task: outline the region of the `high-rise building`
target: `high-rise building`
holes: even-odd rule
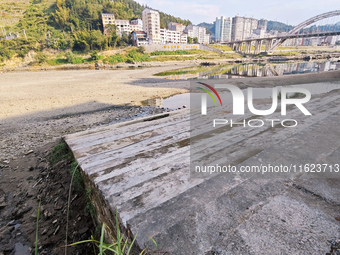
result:
[[[185,33],[189,36],[187,37],[196,38],[198,39],[198,43],[203,44],[209,44],[210,42],[210,36],[206,34],[206,28],[198,26],[190,25],[184,29],[184,33]]]
[[[232,41],[243,40],[249,37],[252,33],[254,29],[257,29],[258,24],[258,20],[253,18],[249,18],[236,16],[232,18],[232,28],[231,37]]]
[[[228,18],[224,16],[219,17],[216,18],[215,25],[215,41],[220,42],[226,42],[231,41],[232,20],[231,18]]]
[[[160,16],[158,11],[149,8],[145,8],[142,13],[143,29],[146,32],[149,39],[149,43],[154,44],[159,44],[161,43],[160,32]]]

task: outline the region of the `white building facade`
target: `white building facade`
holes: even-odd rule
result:
[[[210,36],[206,34],[206,28],[198,26],[190,25],[185,28],[184,33],[186,33],[188,37],[195,38],[197,38],[199,44],[209,44],[210,42]]]
[[[216,18],[215,25],[215,41],[218,42],[227,42],[231,41],[232,20],[231,18],[228,18],[224,16],[219,17]]]
[[[142,19],[132,19],[130,22],[130,29],[131,33],[133,31],[143,31],[143,24]]]
[[[149,8],[145,8],[142,13],[143,29],[146,32],[149,39],[149,43],[154,44],[160,44],[161,42],[160,29],[160,16],[158,11]]]
[[[160,29],[160,31],[161,43],[164,44],[172,43],[173,44],[183,44],[187,43],[187,35],[180,32],[166,29]]]
[[[236,16],[232,18],[232,25],[231,40],[234,41],[243,40],[249,38],[253,31],[254,30],[258,28],[258,19],[243,17]]]
[[[116,24],[117,32],[121,37],[124,32],[127,36],[130,32],[130,25],[129,20],[125,20],[117,19],[114,22],[115,26]]]

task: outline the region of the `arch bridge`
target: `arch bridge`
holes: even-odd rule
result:
[[[284,35],[270,37],[260,38],[254,38],[229,42],[225,43],[233,49],[239,52],[246,53],[252,53],[252,47],[254,44],[254,54],[261,54],[261,46],[265,43],[265,48],[264,52],[271,53],[275,50],[287,40],[297,38],[320,37],[325,37],[329,36],[340,35],[340,31],[327,32],[328,31],[305,34],[299,34],[300,31],[305,28],[312,24],[324,19],[336,16],[340,16],[340,10],[336,10],[318,15],[311,18],[303,22],[296,26],[291,30]]]

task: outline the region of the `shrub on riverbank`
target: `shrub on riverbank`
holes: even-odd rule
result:
[[[148,61],[150,60],[150,56],[147,54],[138,52],[136,49],[133,49],[126,54],[122,54],[118,53],[114,55],[104,58],[103,61],[104,63],[108,63],[112,64],[117,63],[126,62],[130,63],[135,62],[143,62]]]

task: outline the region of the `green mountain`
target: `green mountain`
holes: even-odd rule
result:
[[[113,29],[112,33],[108,36],[102,35],[102,29],[101,13],[114,13],[117,19],[129,19],[142,17],[142,12],[146,6],[141,5],[133,0],[20,0],[16,1],[10,0],[1,0],[0,5],[1,18],[0,21],[0,37],[4,37],[4,32],[20,36],[20,38],[13,40],[0,40],[0,61],[11,57],[16,53],[23,58],[29,50],[40,51],[45,48],[83,50],[104,49],[108,47],[122,46],[128,44],[130,39],[125,34],[120,38]],[[167,27],[170,21],[181,23],[187,25],[192,23],[188,20],[185,20],[171,15],[160,12],[160,24],[162,28]]]
[[[213,24],[204,22],[199,24],[198,25],[198,26],[205,27],[208,34],[210,34],[214,35],[215,33],[215,23],[211,23]]]
[[[278,30],[280,32],[287,32],[293,28],[295,26],[285,24],[285,23],[280,22],[276,21],[268,21],[267,30],[268,33],[271,30]]]

